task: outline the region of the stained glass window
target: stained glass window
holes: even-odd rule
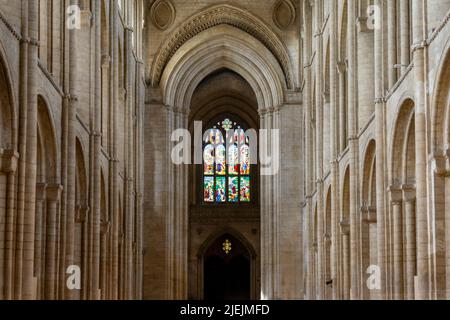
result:
[[[204,142],[204,158],[203,181],[204,203],[247,203],[251,202],[251,175],[250,152],[249,141],[245,134],[244,129],[236,122],[228,118],[220,121],[214,126],[206,131]]]

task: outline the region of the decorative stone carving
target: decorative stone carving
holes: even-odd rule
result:
[[[292,3],[288,0],[279,0],[279,1],[275,3],[273,10],[273,20],[275,24],[279,29],[284,30],[288,28],[294,23],[296,15],[295,10],[295,8]]]
[[[151,10],[151,21],[157,28],[161,30],[165,30],[169,28],[172,24],[175,18],[175,9],[173,5],[170,1],[166,0],[158,0],[153,3]]]
[[[151,74],[151,84],[154,88],[159,84],[163,71],[170,60],[181,46],[200,33],[206,30],[222,24],[226,24],[237,28],[248,33],[263,43],[273,54],[280,64],[285,76],[288,90],[293,88],[293,80],[291,72],[291,65],[289,56],[284,45],[277,35],[261,21],[244,10],[228,5],[218,5],[198,14],[172,32],[172,33],[158,51],[153,64]]]

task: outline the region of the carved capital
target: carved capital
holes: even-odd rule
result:
[[[0,148],[0,172],[2,172],[8,174],[12,174],[16,172],[18,163],[19,155],[16,151],[12,150],[4,150]]]
[[[341,221],[339,223],[341,235],[349,235],[350,233],[350,225],[348,219],[341,219]]]

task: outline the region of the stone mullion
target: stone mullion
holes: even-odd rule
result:
[[[376,149],[376,166],[377,178],[376,183],[377,205],[377,248],[378,266],[380,269],[380,283],[381,287],[378,293],[378,299],[387,299],[386,290],[387,272],[386,253],[387,245],[386,247],[385,195],[386,186],[385,173],[385,129],[384,124],[385,110],[384,93],[383,70],[383,27],[375,28],[375,34],[374,38],[375,44],[375,71],[374,75],[375,93],[375,126],[377,146]],[[375,5],[382,8],[382,0],[376,0]],[[380,25],[382,21],[377,21]]]
[[[415,133],[416,177],[417,240],[417,286],[416,290],[417,294],[416,298],[420,300],[429,299],[433,296],[431,291],[432,275],[430,271],[431,259],[429,249],[430,236],[427,200],[427,150],[426,143],[427,139],[426,130],[426,112],[427,108],[426,91],[426,68],[425,64],[426,50],[424,28],[424,2],[420,0],[412,0],[413,22],[413,52],[415,88]]]

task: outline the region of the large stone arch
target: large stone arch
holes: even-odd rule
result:
[[[14,202],[16,198],[10,195],[14,192],[15,176],[18,157],[17,151],[16,125],[17,121],[15,113],[15,106],[11,80],[8,66],[6,62],[3,58],[3,47],[0,42],[0,262],[0,300],[5,298],[8,279],[6,275],[7,263],[2,263],[8,260],[7,254],[8,250],[7,242],[8,238],[6,230],[8,229],[7,224],[13,220],[15,216],[11,209],[15,207]]]
[[[416,191],[415,187],[416,183],[416,171],[415,104],[413,100],[409,98],[405,98],[400,103],[394,124],[389,148],[391,156],[389,160],[389,172],[390,176],[389,195],[389,204],[391,232],[391,237],[390,241],[393,249],[391,255],[390,253],[393,269],[393,280],[392,282],[394,298],[399,299],[407,298],[411,300],[414,296],[414,278],[416,275],[417,254],[416,249],[417,244],[416,237]]]
[[[37,170],[35,228],[35,271],[37,279],[37,298],[51,300],[56,299],[57,264],[56,257],[58,242],[57,236],[58,224],[58,206],[60,205],[62,188],[60,184],[59,177],[58,147],[55,128],[49,105],[43,96],[39,95],[37,101],[37,157],[36,162]]]
[[[167,65],[161,79],[161,85],[165,104],[188,112],[192,96],[199,83],[207,76],[217,70],[224,68],[231,70],[242,76],[250,85],[256,94],[260,110],[282,105],[284,98],[283,94],[285,86],[282,80],[282,71],[271,52],[257,40],[241,30],[227,25],[219,25],[201,33],[184,44]]]
[[[361,226],[362,268],[363,272],[366,272],[370,266],[377,265],[377,219],[376,184],[376,144],[375,140],[370,140],[366,148],[364,159],[361,184],[362,195],[361,212],[360,222]],[[375,298],[373,292],[366,287],[363,290],[364,299],[368,299]]]
[[[3,49],[0,52],[0,149],[9,150],[14,148],[16,144],[16,116],[14,98],[10,74],[6,62],[3,57]]]
[[[442,227],[448,225],[450,221],[450,81],[449,77],[450,67],[450,41],[447,41],[435,81],[435,90],[432,98],[431,107],[431,148],[432,156],[430,177],[431,177],[432,216],[436,233],[435,237],[436,257],[436,273],[438,278],[442,279],[437,285],[437,294],[438,298],[449,299],[448,283],[450,278],[450,261],[448,258],[450,255],[450,238],[447,227],[446,230]]]
[[[289,89],[294,89],[294,83],[291,62],[285,46],[276,34],[258,18],[246,11],[237,7],[225,4],[214,6],[199,13],[188,20],[175,30],[168,37],[157,53],[150,72],[150,82],[152,86],[157,86],[168,63],[174,57],[176,53],[186,42],[211,28],[221,25],[228,25],[238,29],[252,37],[265,46],[268,51],[274,56],[278,65],[282,67],[284,81]]]
[[[448,76],[450,73],[450,41],[449,41],[444,52],[438,71],[435,82],[434,81],[436,89],[432,98],[431,108],[432,114],[432,144],[435,153],[441,154],[450,149],[450,77]]]
[[[228,24],[219,24],[206,29],[183,42],[165,66],[158,88],[149,88],[150,98],[148,112],[152,114],[152,122],[165,129],[160,133],[149,132],[149,140],[161,142],[163,147],[147,146],[152,161],[164,163],[163,173],[166,186],[156,185],[154,177],[148,177],[146,181],[154,187],[146,196],[148,219],[165,226],[147,236],[147,241],[165,241],[167,251],[150,248],[161,262],[155,263],[146,258],[145,264],[150,265],[158,264],[165,276],[156,273],[157,268],[147,272],[146,279],[153,279],[146,282],[145,295],[149,297],[162,297],[169,299],[185,299],[188,294],[189,254],[188,243],[189,237],[188,218],[189,214],[188,167],[171,163],[171,153],[175,144],[167,140],[176,129],[187,129],[193,96],[202,81],[212,74],[225,70],[231,71],[245,80],[251,88],[256,98],[256,106],[252,112],[259,113],[260,129],[280,129],[280,140],[283,135],[291,137],[294,132],[300,134],[302,128],[293,119],[301,117],[301,103],[298,95],[288,90],[283,69],[276,57],[261,40],[235,26]],[[260,179],[261,207],[261,238],[266,240],[261,246],[261,298],[287,297],[292,299],[302,297],[302,278],[303,258],[298,247],[293,239],[300,242],[302,237],[297,233],[303,223],[300,217],[287,214],[300,206],[298,197],[286,197],[287,192],[301,194],[300,174],[297,168],[286,164],[286,170],[281,170],[282,164],[274,157],[274,167],[277,174],[268,174]],[[301,149],[292,147],[301,143],[299,139],[288,146],[280,146],[280,153],[293,154],[287,159],[300,159],[301,155],[297,151]],[[151,204],[157,189],[166,196],[162,202]],[[292,182],[289,186],[280,184],[281,174],[291,177]],[[282,128],[281,119],[287,119]],[[160,155],[160,151],[165,152],[163,160]],[[264,167],[259,165],[261,176]],[[281,288],[282,281],[288,284]],[[280,229],[285,229],[284,233],[280,235]]]

